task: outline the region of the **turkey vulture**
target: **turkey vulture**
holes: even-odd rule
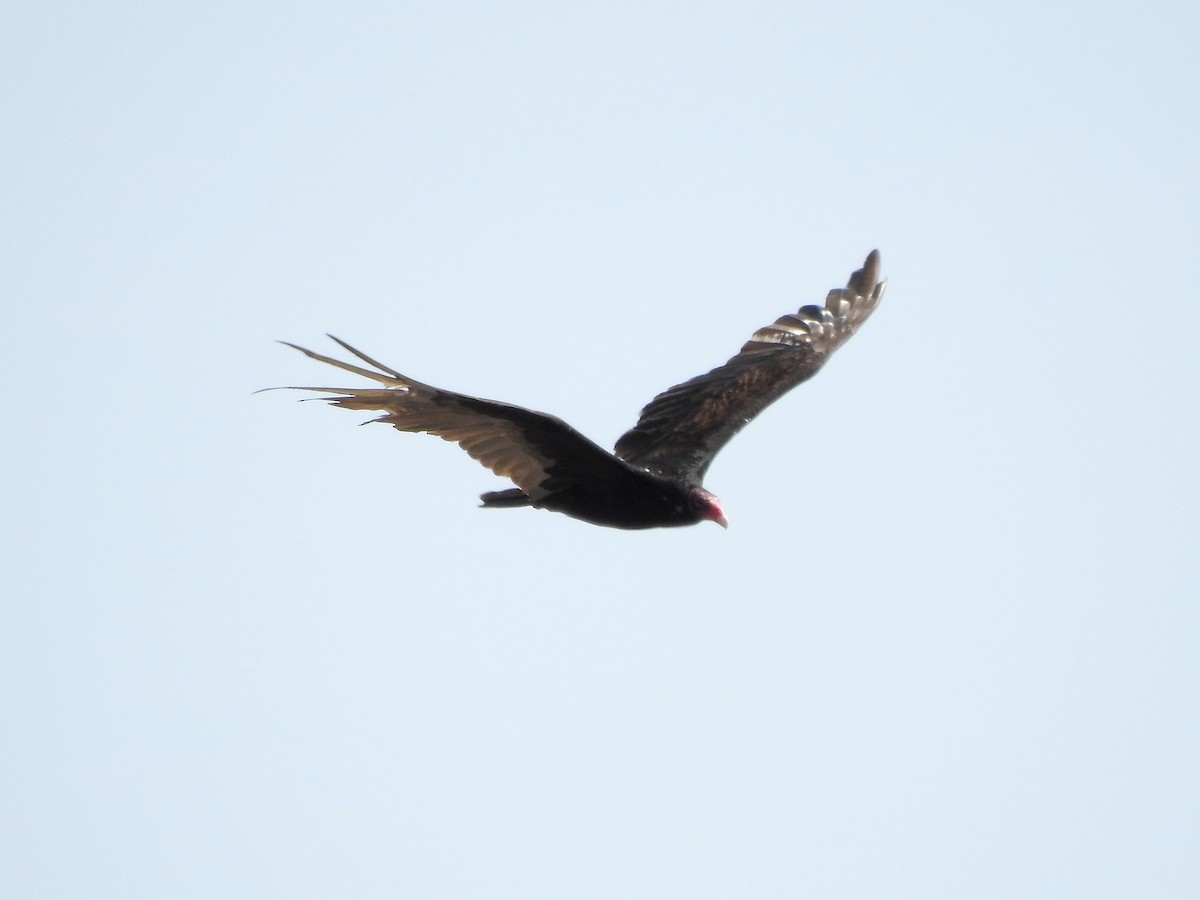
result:
[[[291,387],[336,395],[322,398],[341,408],[382,412],[374,421],[390,424],[401,431],[429,433],[459,444],[467,453],[496,474],[510,479],[517,487],[481,494],[483,508],[534,507],[557,511],[593,524],[625,529],[691,525],[707,519],[728,527],[719,499],[700,485],[713,457],[752,418],[793,387],[810,378],[873,312],[884,292],[878,251],[872,251],[844,288],[830,291],[823,306],[808,305],[755,332],[736,355],[723,365],[662,392],[641,410],[637,423],[618,440],[611,454],[556,417],[508,404],[441,390],[402,375],[330,334],[330,338],[371,369],[331,358],[288,342],[282,342],[314,359],[378,382],[382,387],[361,388]]]

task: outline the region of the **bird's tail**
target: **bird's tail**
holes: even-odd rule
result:
[[[480,497],[482,508],[508,508],[523,507],[531,505],[531,499],[525,492],[518,488],[483,493]]]

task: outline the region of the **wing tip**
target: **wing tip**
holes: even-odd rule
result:
[[[877,291],[882,294],[881,288],[887,282],[880,279],[881,263],[881,257],[879,249],[873,249],[866,257],[862,267],[853,273],[847,283],[847,288],[865,296],[874,295]]]
[[[418,383],[393,369],[368,356],[353,346],[331,334],[326,333],[328,337],[348,352],[377,371],[372,371],[357,365],[321,354],[290,341],[280,340],[275,342],[296,350],[309,358],[372,380],[393,388],[410,389]]]
[[[861,268],[853,272],[847,282],[845,289],[831,291],[827,301],[827,307],[843,315],[848,315],[858,323],[868,317],[883,296],[887,281],[880,277],[881,267],[881,256],[878,249],[874,249],[867,255]],[[831,304],[836,304],[844,309],[836,311]]]

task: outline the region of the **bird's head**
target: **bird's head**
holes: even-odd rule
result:
[[[728,528],[728,523],[721,507],[719,499],[712,493],[700,487],[693,487],[689,493],[689,503],[692,511],[698,520],[710,520],[715,522],[723,528]]]

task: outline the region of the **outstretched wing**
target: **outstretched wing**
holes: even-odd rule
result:
[[[333,341],[378,372],[328,357],[288,342],[282,342],[311,358],[381,383],[383,388],[294,387],[289,389],[324,392],[335,396],[319,398],[345,409],[379,411],[383,415],[369,421],[387,423],[402,431],[429,433],[458,444],[472,457],[498,475],[512,480],[536,505],[548,495],[577,483],[588,483],[602,489],[607,481],[618,487],[644,477],[556,417],[507,404],[446,391],[415,381],[372,359],[340,339],[329,335]]]
[[[871,251],[862,268],[851,275],[846,288],[829,291],[824,307],[809,305],[756,332],[737,354],[722,366],[662,392],[641,411],[637,424],[616,442],[616,457],[664,476],[691,480],[702,478],[716,453],[745,425],[772,402],[797,385],[813,376],[837,348],[849,339],[873,311],[884,293],[885,282],[879,280],[880,260],[878,251]]]

